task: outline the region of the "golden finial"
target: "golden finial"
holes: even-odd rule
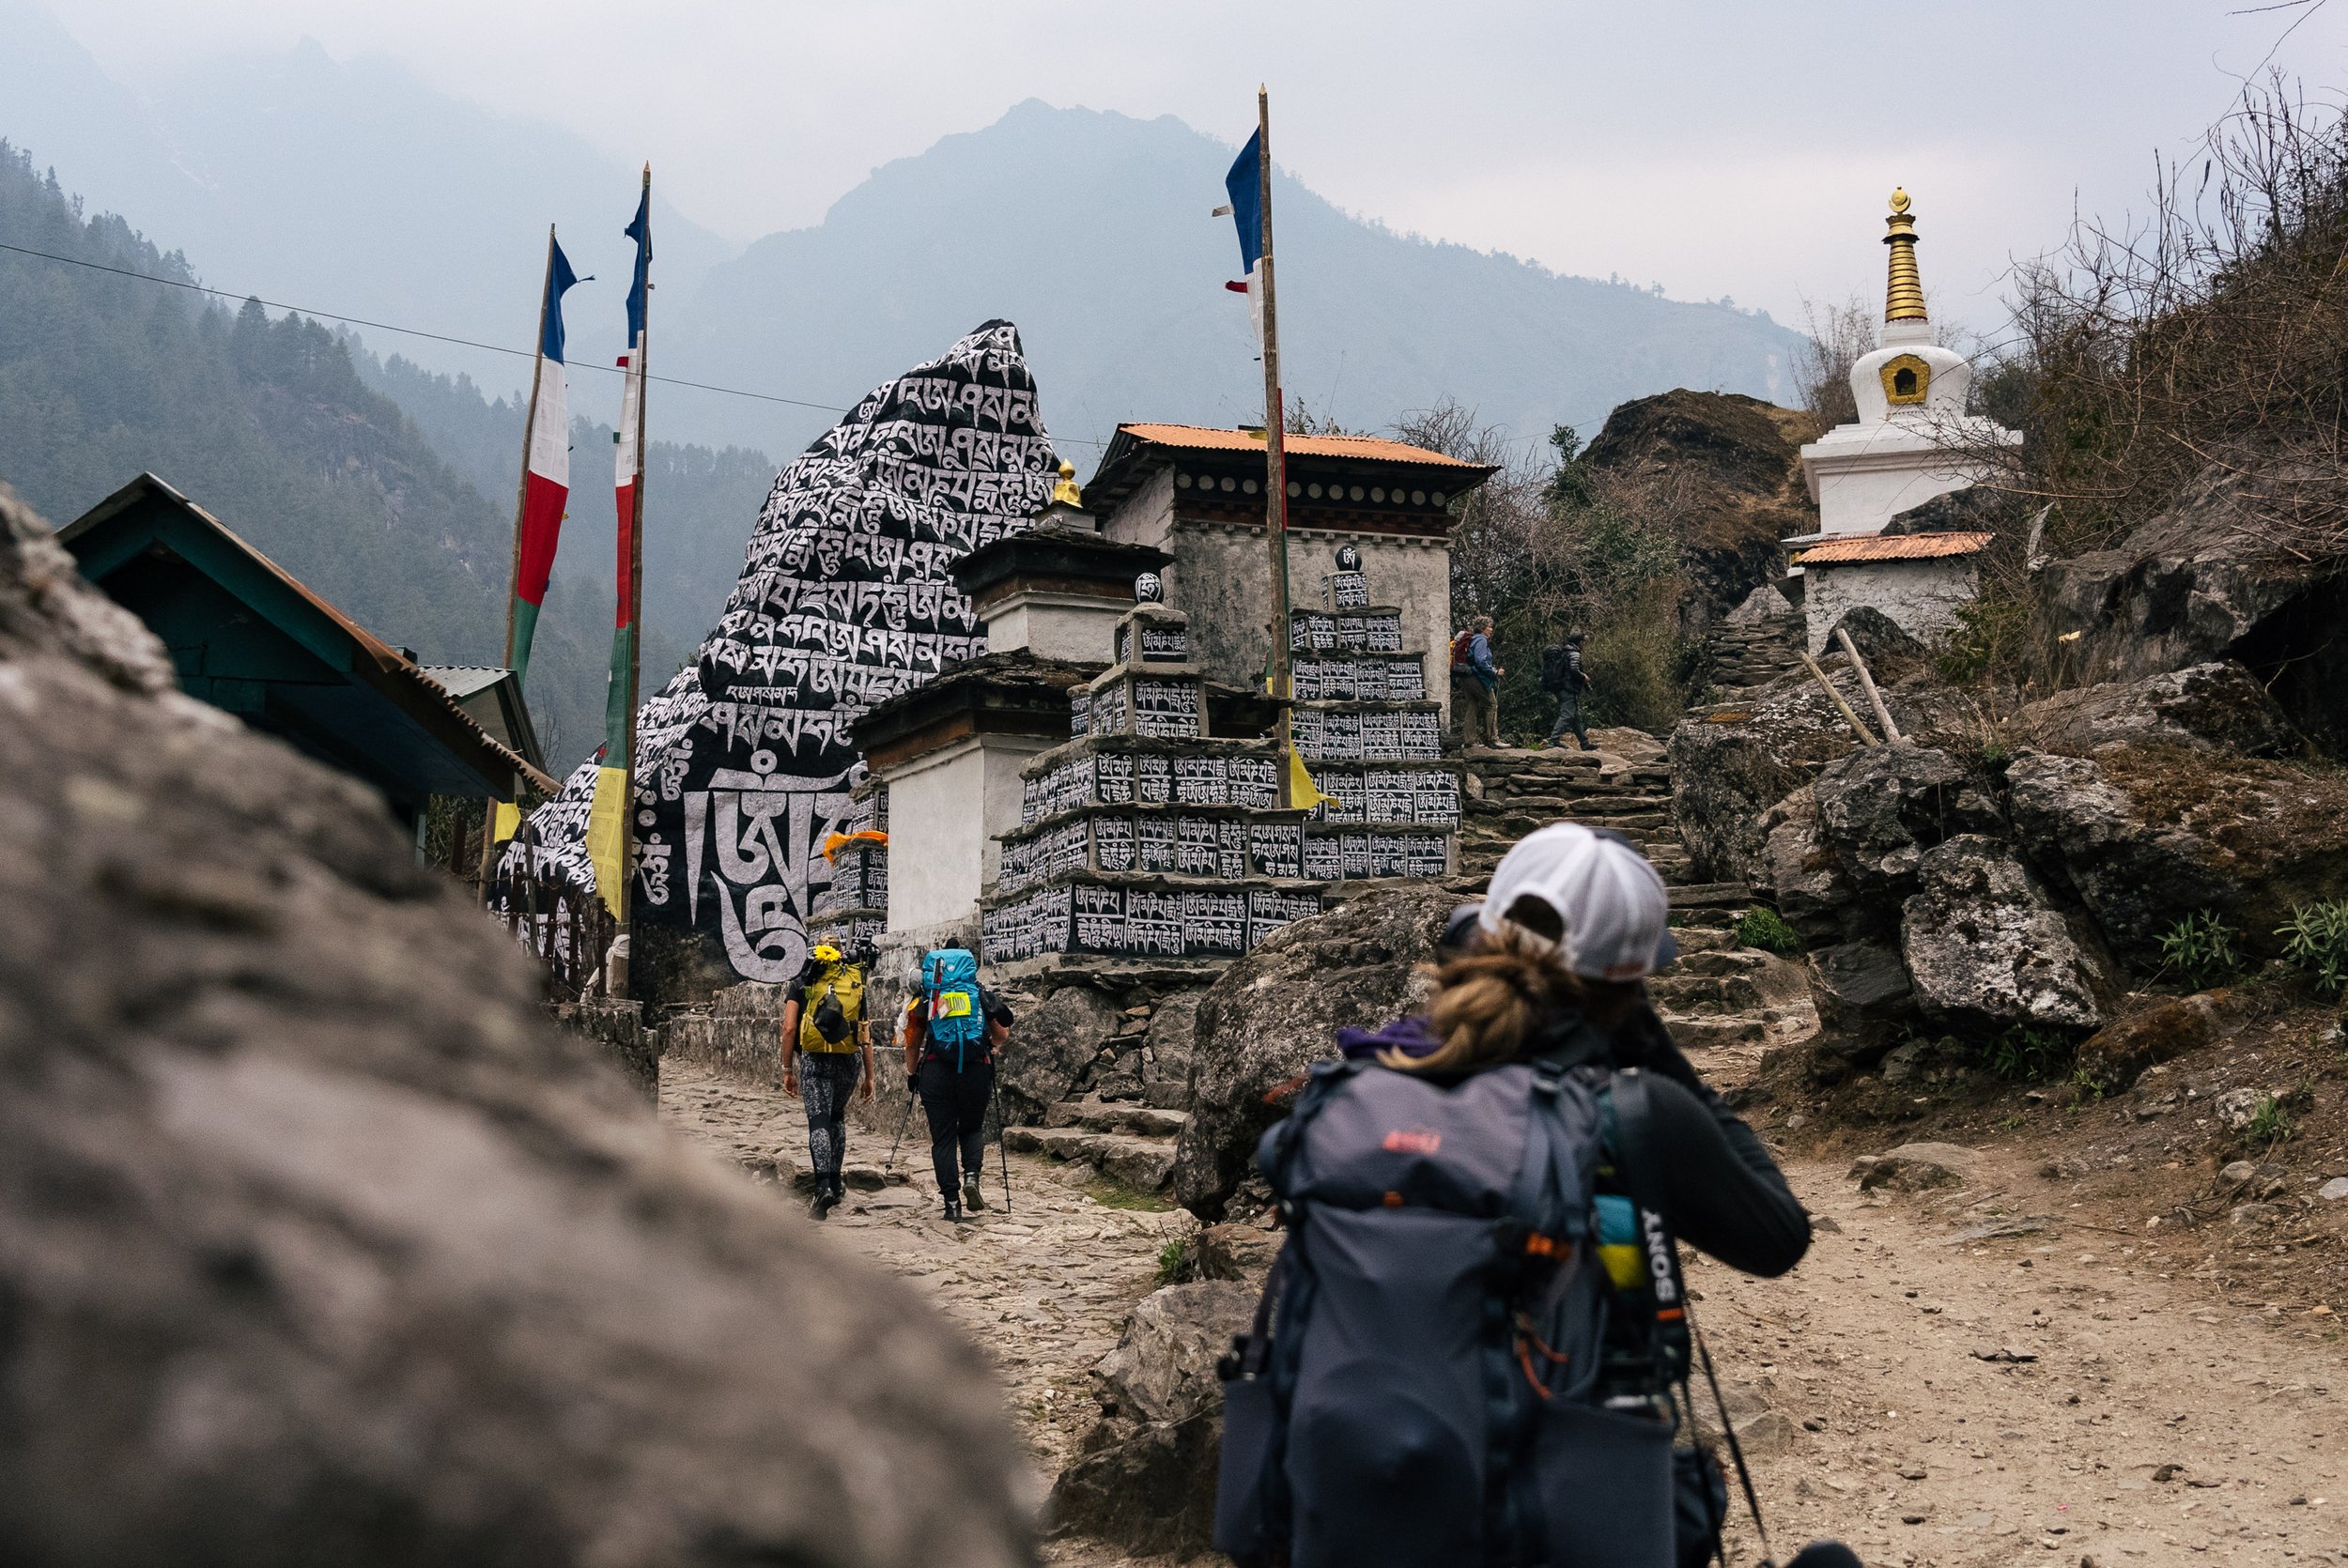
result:
[[[1058,468],[1058,479],[1052,491],[1051,499],[1054,503],[1082,508],[1081,492],[1074,480],[1075,469],[1072,462],[1062,460]]]
[[[1903,188],[1895,188],[1890,200],[1891,212],[1884,241],[1890,249],[1885,322],[1928,319],[1915,253],[1915,220],[1910,211],[1910,198]]]

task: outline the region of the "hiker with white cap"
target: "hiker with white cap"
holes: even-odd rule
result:
[[[1703,1083],[1654,1014],[1645,980],[1676,959],[1665,884],[1638,850],[1617,835],[1563,822],[1529,835],[1500,862],[1483,905],[1452,917],[1429,1012],[1374,1031],[1339,1031],[1340,1059],[1316,1065],[1288,1118],[1267,1132],[1256,1157],[1290,1233],[1251,1330],[1224,1360],[1225,1429],[1215,1544],[1242,1564],[1542,1564],[1549,1568],[1663,1568],[1704,1560],[1725,1521],[1727,1490],[1720,1464],[1692,1441],[1691,1372],[1701,1355],[1677,1263],[1678,1237],[1747,1274],[1783,1275],[1808,1249],[1809,1220],[1760,1141]],[[1821,1542],[1794,1564],[1855,1563],[1844,1548]]]

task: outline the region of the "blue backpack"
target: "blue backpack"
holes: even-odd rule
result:
[[[1615,1099],[1644,1110],[1643,1075],[1609,1071],[1588,1053],[1448,1078],[1398,1071],[1358,1059],[1317,1065],[1290,1117],[1267,1132],[1257,1154],[1289,1229],[1251,1330],[1223,1360],[1225,1414],[1214,1543],[1244,1567],[1354,1568],[1366,1563],[1481,1565],[1485,1568],[1671,1568],[1714,1543],[1726,1498],[1716,1469],[1673,1447],[1678,1422],[1670,1383],[1686,1386],[1684,1299],[1671,1239],[1657,1217],[1607,1191]],[[1688,1534],[1676,1521],[1694,1488],[1702,1507]]]
[[[987,1022],[977,976],[977,960],[970,951],[959,947],[929,951],[922,963],[928,1005],[928,1036],[932,1046],[942,1057],[950,1047],[957,1072],[963,1070],[968,1047],[984,1042]]]

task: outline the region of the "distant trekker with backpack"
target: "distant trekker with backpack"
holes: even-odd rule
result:
[[[1556,698],[1559,704],[1556,718],[1542,746],[1556,746],[1569,729],[1583,751],[1592,750],[1581,709],[1583,695],[1591,684],[1583,665],[1583,633],[1568,634],[1562,643],[1543,649],[1541,656],[1541,683],[1543,690]]]
[[[1462,748],[1474,746],[1499,746],[1496,686],[1506,670],[1494,664],[1490,639],[1494,622],[1490,615],[1477,616],[1452,641],[1450,669],[1454,724]]]
[[[820,1221],[844,1198],[843,1176],[846,1112],[852,1092],[871,1101],[875,1084],[869,1029],[864,1027],[865,952],[849,959],[828,944],[818,944],[786,993],[781,1027],[785,1090],[803,1099],[808,1120],[810,1155],[816,1189],[810,1213]]]
[[[1774,1277],[1792,1268],[1809,1245],[1809,1221],[1757,1137],[1706,1087],[1654,1016],[1644,980],[1674,958],[1661,878],[1625,839],[1561,822],[1517,844],[1497,869],[1472,933],[1451,938],[1429,1012],[1377,1032],[1340,1031],[1343,1058],[1315,1067],[1290,1117],[1267,1133],[1257,1154],[1289,1231],[1252,1330],[1228,1357],[1216,1543],[1244,1568],[1278,1562],[1293,1568],[1691,1568],[1708,1556],[1725,1514],[1726,1485],[1708,1453],[1685,1445],[1692,1330],[1676,1253],[1679,1237],[1741,1271]],[[1858,1560],[1828,1543],[1795,1560],[1803,1568]]]
[[[930,1131],[934,1171],[948,1221],[962,1221],[965,1208],[985,1207],[980,1179],[984,1143],[985,1115],[996,1085],[995,1050],[1006,1041],[1012,1014],[978,982],[976,957],[966,949],[948,948],[930,951],[922,961],[921,992],[907,1013],[904,1042],[909,1084],[919,1096]]]

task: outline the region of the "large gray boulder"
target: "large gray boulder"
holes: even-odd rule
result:
[[[415,854],[372,792],[175,692],[162,647],[85,587],[44,529],[0,490],[0,898],[9,910],[0,984],[0,1560],[88,1565],[672,1564],[1014,1565],[1030,1558],[1014,1481],[1022,1464],[984,1363],[902,1284],[840,1255],[763,1192],[665,1134],[624,1076],[544,1020],[524,956]]]
[[[2082,1035],[2109,1022],[2118,988],[2093,933],[2076,929],[2007,844],[1983,835],[1956,835],[1921,856],[1918,868],[1920,891],[1903,906],[1901,949],[1920,1009],[1935,1021],[1965,1034],[1990,1034],[2013,1025]]]
[[[1915,1019],[1915,991],[1899,950],[1884,942],[1855,941],[1815,949],[1809,956],[1811,990],[1825,1029],[1818,1038],[1815,1053],[1821,1062],[1846,1069],[1872,1065],[1892,1048],[1894,1030]]]
[[[1020,1016],[1002,1054],[999,1084],[1012,1119],[1031,1124],[1040,1122],[1046,1108],[1069,1097],[1083,1082],[1123,1021],[1120,1007],[1088,985],[1066,985],[1051,992],[1036,1008]]]
[[[1317,1060],[1336,1055],[1334,1034],[1339,1026],[1375,1027],[1420,1007],[1427,992],[1420,966],[1432,960],[1435,941],[1458,899],[1443,889],[1376,890],[1287,927],[1223,973],[1200,1002],[1197,1018],[1190,1115],[1181,1135],[1173,1174],[1175,1199],[1209,1223],[1221,1219],[1244,1179],[1259,1136],[1287,1111],[1287,1099],[1266,1100]]]
[[[2348,740],[2348,647],[2333,634],[2343,580],[2337,564],[2290,559],[2273,548],[2263,515],[2298,482],[2293,473],[2253,461],[2215,464],[2169,508],[2113,547],[2043,564],[2033,573],[2034,623],[2057,667],[2071,680],[2086,683],[2124,682],[2222,660],[2240,660],[2272,683],[2273,693],[2296,726],[2337,753]]]
[[[2348,778],[2336,768],[2302,767],[2167,746],[2111,745],[2091,759],[2020,751],[2006,768],[2010,805],[2019,840],[2048,877],[2076,892],[2115,949],[2141,969],[2158,966],[2158,936],[2186,915],[2208,909],[2235,926],[2243,951],[2257,956],[2278,952],[2276,931],[2298,906],[2348,896]]]
[[[1217,1279],[1164,1287],[1135,1306],[1118,1346],[1092,1370],[1103,1400],[1103,1417],[1054,1486],[1043,1512],[1049,1530],[1108,1541],[1136,1553],[1192,1555],[1211,1548],[1222,1400],[1215,1362],[1251,1321],[1259,1292],[1247,1285]]]
[[[1763,858],[1759,885],[1770,894],[1779,912],[1813,946],[1846,936],[1862,923],[1856,891],[1839,855],[1823,833],[1814,789],[1805,785],[1767,810],[1758,823],[1763,836]]]
[[[1689,713],[1673,730],[1667,751],[1673,773],[1675,822],[1701,879],[1769,884],[1767,812],[1831,764],[1861,749],[1859,738],[1816,679],[1805,669]],[[1877,672],[1880,692],[1911,747],[1950,747],[1964,739],[1973,716],[1971,699],[1917,669],[1893,681],[1885,677],[1894,662],[1887,659]],[[1878,725],[1868,700],[1840,652],[1831,652],[1816,661],[1838,693],[1873,733]]]
[[[1858,895],[1883,907],[1916,891],[1918,866],[1924,852],[1959,833],[1998,834],[2005,825],[1994,803],[1962,765],[1942,749],[1907,745],[1884,745],[1858,750],[1822,769],[1813,786],[1819,833],[1835,853]]]
[[[1859,740],[1806,669],[1725,701],[1691,712],[1674,730],[1667,748],[1674,779],[1673,808],[1676,826],[1690,853],[1696,877],[1706,881],[1768,882],[1766,835],[1760,819],[1770,807],[1809,783],[1819,768],[1857,748]],[[1865,707],[1865,697],[1847,671],[1833,675],[1838,689],[1857,709]]]
[[[2167,745],[2200,750],[2220,750],[2254,757],[2279,756],[2297,741],[2287,717],[2263,684],[2242,664],[2222,660],[2130,681],[2103,683],[2056,694],[2025,706],[2016,726],[2039,748],[2083,757],[2114,743]]]

